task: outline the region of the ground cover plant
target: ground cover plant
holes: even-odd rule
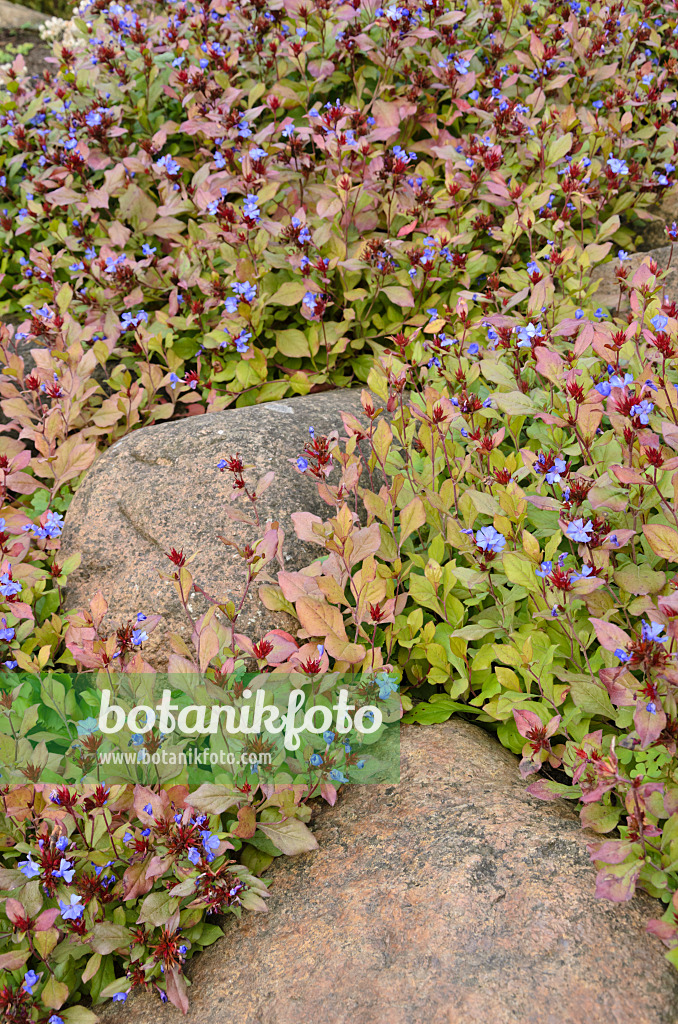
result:
[[[366,385],[362,418],[345,415],[343,438],[310,437],[293,470],[314,477],[329,507],[326,521],[299,511],[294,520],[299,537],[318,544],[321,559],[300,573],[274,572],[280,534],[254,516],[252,549],[244,554],[243,586],[257,585],[267,606],[295,614],[301,631],[246,638],[237,627],[237,603],[217,605],[193,625],[193,648],[172,638],[171,668],[186,678],[198,672],[226,699],[239,699],[245,661],[264,673],[301,672],[311,688],[329,670],[351,677],[366,703],[400,701],[406,720],[426,724],[460,712],[481,723],[517,754],[533,794],[578,800],[583,824],[602,836],[591,848],[600,896],[622,901],[640,885],[667,903],[666,915],[651,926],[676,960],[678,786],[676,762],[678,463],[678,309],[664,294],[663,269],[649,261],[631,276],[626,259],[650,202],[675,184],[677,43],[674,4],[408,3],[142,3],[127,5],[95,0],[77,21],[78,42],[54,47],[55,61],[40,79],[26,80],[18,56],[0,95],[2,281],[2,382],[1,744],[25,782],[2,781],[0,956],[0,1006],[10,1022],[86,1023],[102,1000],[148,985],[185,1010],[184,962],[220,934],[211,913],[265,908],[262,874],[273,857],[312,848],[308,799],[359,776],[358,755],[332,734],[295,769],[288,764],[192,792],[183,779],[78,787],[102,741],[91,712],[98,687],[122,674],[152,675],[142,647],[155,622],[152,608],[108,635],[101,596],[76,613],[63,610],[64,587],[78,560],[59,555],[62,520],[74,491],[99,452],[131,430],[170,419],[337,387]],[[240,509],[267,483],[252,481],[233,451],[214,470],[231,474]],[[614,309],[599,306],[590,270],[612,258],[620,290]],[[166,578],[187,605],[193,587],[189,552],[169,552]],[[129,741],[147,751],[162,738],[152,732]]]

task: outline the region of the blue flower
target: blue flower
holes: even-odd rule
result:
[[[638,417],[642,425],[649,425],[649,417],[654,408],[654,404],[646,400],[644,400],[631,407],[630,412],[631,417]]]
[[[349,780],[339,769],[335,768],[330,771],[329,776],[332,780],[341,783],[348,783]]]
[[[144,812],[150,815],[153,813],[152,805],[149,803],[143,807]]]
[[[11,571],[11,565],[8,570],[0,575],[0,594],[6,597],[14,596],[21,592],[22,586],[19,582],[12,580],[9,574]]]
[[[163,169],[169,176],[177,176],[180,172],[180,166],[171,155],[166,155],[157,160],[155,164],[154,163],[155,168],[162,171]]]
[[[218,838],[209,831],[206,830],[201,832],[201,836],[203,843],[204,849],[211,851],[218,849],[220,842]]]
[[[614,387],[624,388],[633,383],[634,379],[633,374],[626,373],[623,378],[617,374],[613,374],[610,378],[610,384]]]
[[[309,762],[312,766],[317,767],[321,766],[323,762],[323,759],[321,755],[317,753],[313,753],[309,759]]]
[[[70,897],[70,902],[59,900],[59,904],[61,915],[64,920],[77,920],[81,918],[85,909],[81,904],[82,897],[73,893]]]
[[[72,862],[62,857],[58,871],[53,871],[53,876],[63,878],[68,885],[72,882],[75,872]]]
[[[540,569],[535,569],[535,572],[538,577],[545,578],[552,572],[553,564],[551,559],[546,561],[542,561]]]
[[[654,701],[651,701],[646,704],[646,708],[647,712],[653,715],[656,714],[657,709]]]
[[[560,474],[566,470],[566,462],[561,458],[555,458],[552,467],[546,468],[546,456],[540,452],[534,466],[536,472],[545,475],[545,481],[550,484],[560,482],[561,478]]]
[[[542,336],[542,326],[540,322],[536,325],[531,323],[526,326],[521,326],[515,329],[519,339],[518,346],[519,348],[530,347],[533,339]]]
[[[620,249],[618,252],[618,259],[623,263],[631,258],[630,254],[625,251]]]
[[[621,175],[627,175],[629,172],[629,168],[624,160],[609,156],[607,161],[607,165],[614,174]]]
[[[25,973],[22,987],[28,994],[32,994],[33,987],[40,982],[40,976],[34,970],[30,970]]]
[[[112,995],[112,1001],[117,1002],[124,1002],[127,1000],[128,994],[127,992],[122,992]]]
[[[140,646],[141,644],[149,639],[148,635],[145,630],[141,629],[137,629],[133,631],[132,641],[135,646]]]
[[[78,736],[88,736],[98,731],[99,727],[98,720],[92,716],[87,718],[76,723]]]
[[[398,684],[396,676],[383,675],[377,677],[376,682],[379,687],[379,699],[383,700],[387,700],[391,694],[397,692],[399,684]]]
[[[52,1014],[48,1020],[48,1024],[64,1024],[63,1018],[56,1014]]]
[[[664,643],[668,638],[665,634],[662,635],[664,627],[661,623],[653,622],[642,622],[641,631],[642,639],[649,642]]]
[[[259,222],[261,218],[260,212],[258,208],[258,197],[254,194],[249,194],[245,197],[244,204],[243,215],[247,218],[256,222]]]
[[[18,867],[28,880],[38,876],[40,873],[40,868],[33,860],[30,851],[27,856],[27,860],[21,861],[18,862]]]
[[[325,743],[329,746],[333,742],[335,738],[335,732],[328,730],[323,733],[323,739]]]
[[[193,865],[197,865],[200,861],[201,857],[199,850],[195,847],[191,847],[188,851],[188,859]]]
[[[611,384],[607,381],[602,381],[595,386],[595,390],[603,397],[607,397],[610,395],[612,388]]]
[[[15,634],[15,630],[11,627],[7,627],[7,622],[4,616],[1,621],[2,621],[2,627],[4,627],[0,629],[0,639],[9,642],[14,638]]]
[[[306,458],[299,456],[296,460],[296,466],[301,472],[305,472],[308,467],[308,462]]]
[[[566,536],[572,540],[585,544],[589,543],[593,529],[593,525],[590,521],[585,523],[582,517],[568,524],[566,531]]]
[[[496,554],[500,553],[506,545],[505,537],[497,531],[494,527],[487,526],[478,530],[475,538],[477,546],[482,550],[492,552]]]
[[[240,353],[245,353],[248,349],[248,343],[252,337],[251,333],[243,329],[234,339],[235,348]]]
[[[652,325],[656,331],[663,331],[666,327],[668,323],[668,319],[665,315],[657,314],[650,321]]]

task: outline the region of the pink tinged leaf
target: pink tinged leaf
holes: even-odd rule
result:
[[[296,535],[300,540],[312,543],[319,544],[324,546],[324,538],[313,530],[313,524],[320,526],[323,522],[321,518],[308,512],[298,512],[291,515]]]
[[[75,643],[67,641],[66,646],[78,664],[88,668],[99,668],[103,667],[103,662],[102,657],[84,649]]]
[[[270,664],[276,665],[284,663],[293,654],[298,651],[298,645],[291,635],[282,630],[273,630],[266,633],[262,640],[270,642],[273,646],[273,650],[266,655],[266,661]]]
[[[320,589],[314,578],[295,572],[282,571],[278,573],[278,582],[284,596],[287,601],[294,602],[305,596],[315,596],[321,599],[322,595]]]
[[[567,368],[565,363],[561,356],[547,348],[541,345],[537,348],[536,357],[536,368],[538,373],[542,376],[555,383],[560,382]]]
[[[641,700],[637,705],[633,720],[641,742],[641,748],[645,748],[657,740],[664,729],[667,721],[665,714],[657,698],[654,702],[656,706],[655,712],[648,711],[646,702]]]
[[[18,921],[26,916],[26,912],[22,904],[17,900],[12,898],[8,898],[5,903],[4,910],[7,917],[12,924],[16,924]]]
[[[678,615],[678,591],[675,591],[670,594],[665,596],[659,596],[658,601],[658,605],[660,612],[670,618]]]
[[[526,791],[531,795],[539,799],[546,801],[553,801],[561,798],[566,790],[572,790],[572,788],[543,778],[531,782]]]
[[[593,863],[619,864],[626,860],[634,850],[635,844],[629,840],[613,840],[598,841],[587,844],[589,854]]]
[[[620,465],[610,466],[610,470],[620,483],[628,486],[633,485],[648,485],[648,479],[638,471],[634,469]]]
[[[13,950],[0,955],[0,970],[17,970],[23,966],[32,954],[30,950]]]
[[[337,791],[335,787],[328,783],[323,783],[321,786],[321,797],[333,807],[337,799]]]
[[[108,604],[102,592],[99,590],[90,603],[90,609],[92,616],[93,623],[96,628],[100,625],[108,609]]]
[[[594,626],[598,641],[605,650],[613,651],[619,648],[623,649],[632,641],[626,632],[617,626],[604,620],[592,617],[590,621]]]
[[[519,763],[519,770],[521,778],[525,779],[539,772],[542,764],[536,763],[526,756],[524,756]]]
[[[35,931],[45,931],[52,927],[61,913],[58,907],[43,911],[36,920],[35,925]]]
[[[537,714],[528,710],[514,709],[513,714],[517,729],[523,737],[528,738],[530,734],[533,730],[543,729],[543,723]]]
[[[374,554],[378,551],[381,545],[381,532],[378,524],[374,523],[369,527],[363,528],[356,531],[352,534],[353,548],[349,560],[350,567],[353,568],[357,563]]]
[[[647,932],[662,941],[665,945],[670,946],[673,944],[678,934],[676,927],[668,922],[657,919],[651,919],[647,925]]]
[[[623,683],[624,678],[629,676],[626,670],[617,668],[602,668],[599,673],[600,678],[606,688],[611,701],[616,707],[633,706],[635,703],[635,695],[631,689]]]
[[[245,635],[236,633],[234,639],[241,651],[248,654],[251,657],[255,657],[254,650],[254,646],[250,638]]]
[[[185,978],[179,969],[174,968],[166,972],[166,988],[168,1000],[184,1014],[187,1014],[189,1007],[189,1003]]]
[[[595,894],[597,898],[606,899],[615,902],[629,901],[635,893],[637,881],[644,862],[639,859],[612,867],[603,868],[597,873]]]

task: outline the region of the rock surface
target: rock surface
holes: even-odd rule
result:
[[[623,905],[594,899],[594,875],[578,820],[564,802],[542,803],[529,797],[518,775],[516,758],[476,726],[454,719],[442,725],[402,729],[402,778],[399,786],[356,786],[314,819],[319,851],[293,859],[281,858],[274,864],[268,915],[249,914],[225,922],[226,936],[191,965],[190,1009],[187,1018],[148,992],[100,1011],[106,1024],[317,1024],[630,1024],[674,1024],[678,1016],[678,976],[666,961],[660,944],[645,933],[646,922],[660,906],[644,894]]]
[[[664,293],[668,296],[670,301],[678,301],[678,251],[674,252],[674,257],[669,267],[669,260],[671,253],[671,246],[665,246],[645,252],[636,252],[624,264],[628,272],[627,281],[629,283],[633,275],[645,258],[649,257],[655,260],[661,269],[669,268],[668,274],[664,281]],[[615,272],[619,265],[619,261],[615,258],[595,270],[592,275],[592,280],[597,280],[601,282],[593,297],[593,301],[598,305],[614,311],[617,307],[619,300],[619,287]],[[620,307],[621,311],[630,309],[628,293],[626,293]]]
[[[303,509],[327,517],[331,509],[319,498],[313,478],[299,474],[290,460],[299,456],[313,426],[317,436],[337,429],[344,434],[340,411],[361,413],[360,390],[330,392],[205,415],[139,430],[112,446],[93,467],[75,495],[66,517],[62,550],[82,552],[82,566],[68,579],[67,608],[84,608],[99,589],[109,601],[109,625],[122,623],[139,612],[163,615],[163,621],[144,646],[144,655],[157,664],[168,656],[167,632],[179,632],[188,640],[191,630],[172,583],[159,579],[159,571],[167,574],[174,569],[165,554],[172,547],[190,554],[200,552],[190,567],[195,579],[212,595],[239,603],[246,577],[243,560],[219,540],[219,534],[230,536],[240,544],[257,539],[247,526],[231,522],[226,514],[233,477],[216,469],[220,459],[239,454],[245,464],[254,466],[244,476],[253,485],[266,471],[275,470],[276,478],[257,504],[261,521],[278,520],[286,533],[285,566],[296,570],[320,555],[320,548],[296,540],[290,514]],[[258,640],[267,629],[284,627],[287,615],[267,612],[259,600],[256,584],[243,606],[237,629]],[[195,616],[206,609],[196,601],[190,609]],[[240,499],[229,507],[250,511]],[[277,562],[270,567],[274,576]]]
[[[650,249],[665,246],[667,241],[666,230],[673,222],[678,222],[678,187],[666,191],[657,204],[653,205],[648,212],[654,215],[656,219],[649,221],[644,221],[641,230],[644,248]]]
[[[14,29],[23,28],[29,26],[38,26],[47,20],[47,16],[43,13],[26,6],[6,0],[0,0],[0,29]]]

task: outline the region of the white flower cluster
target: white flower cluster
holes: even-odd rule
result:
[[[39,29],[40,38],[47,43],[58,42],[71,49],[84,44],[85,38],[79,31],[75,23],[75,18],[84,16],[90,6],[90,0],[82,0],[73,11],[73,18],[69,20],[53,17],[44,22]]]

